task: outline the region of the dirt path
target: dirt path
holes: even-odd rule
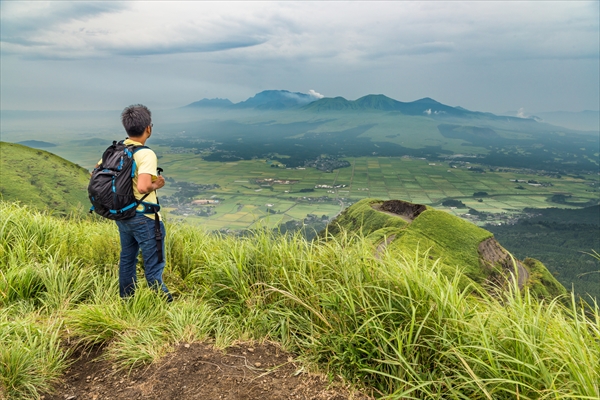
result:
[[[178,399],[203,399],[256,400],[284,399],[339,400],[347,399],[370,400],[368,396],[353,392],[338,383],[330,384],[321,376],[306,373],[290,354],[283,352],[276,344],[241,344],[220,352],[207,343],[181,344],[158,363],[130,371],[120,371],[111,362],[102,359],[100,349],[85,353],[79,352],[74,355],[75,361],[64,376],[64,383],[56,388],[55,393],[43,396],[43,400],[73,400]]]
[[[375,258],[380,259],[386,250],[388,245],[395,239],[396,235],[392,235],[388,237],[378,245],[375,251]]]

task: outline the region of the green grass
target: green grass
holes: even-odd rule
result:
[[[485,278],[479,259],[478,246],[484,240],[493,236],[490,232],[480,228],[468,222],[442,211],[429,209],[419,215],[401,235],[392,244],[393,250],[405,253],[419,248],[424,249],[431,248],[429,255],[435,258],[441,258],[445,265],[462,267],[466,275],[480,284]]]
[[[46,151],[33,149],[22,145],[0,142],[0,197],[7,201],[18,201],[41,208],[47,208],[63,214],[74,212],[83,213],[89,202],[86,189],[89,181],[89,173],[84,169],[66,160]]]
[[[222,348],[238,340],[272,340],[297,353],[308,365],[367,388],[386,399],[542,399],[597,398],[600,394],[600,312],[596,304],[587,305],[570,298],[539,300],[526,289],[511,288],[500,297],[492,297],[470,284],[462,285],[465,268],[458,268],[453,275],[444,274],[442,261],[417,252],[385,252],[375,257],[372,241],[349,233],[341,233],[336,240],[308,242],[297,236],[284,238],[265,234],[243,239],[210,235],[192,226],[168,224],[166,281],[177,299],[170,305],[143,284],[132,299],[121,301],[118,296],[117,277],[118,237],[115,225],[94,219],[59,219],[16,204],[0,202],[0,367],[0,393],[11,398],[37,398],[59,379],[73,346],[106,345],[105,355],[125,370],[157,361],[178,343],[207,340]]]
[[[62,351],[61,342],[62,322],[58,320],[47,319],[43,322],[39,322],[40,318],[34,310],[23,310],[18,304],[14,303],[0,311],[0,340],[2,344],[0,348],[0,395],[5,395],[9,398],[21,398],[26,399],[38,396],[38,392],[51,390],[53,385],[59,381],[60,375],[67,365],[66,352]]]

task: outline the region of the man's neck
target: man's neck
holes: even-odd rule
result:
[[[145,143],[150,136],[151,136],[152,130],[152,125],[149,125],[144,131],[141,136],[137,137],[129,137],[130,140],[135,141],[141,144],[141,145],[145,145]]]
[[[147,136],[146,138],[144,134],[143,136],[137,137],[128,137],[128,139],[139,143],[144,146],[147,139]]]

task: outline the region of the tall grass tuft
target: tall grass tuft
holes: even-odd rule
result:
[[[64,219],[51,217],[41,212],[16,204],[4,202],[0,202],[0,214],[3,218],[0,227],[0,267],[26,262],[43,262],[51,258],[61,263],[70,260],[73,256],[84,265],[93,267],[101,270],[118,262],[119,248],[119,239],[113,223],[92,219],[83,219],[75,218],[66,223]]]
[[[48,320],[45,324],[41,324],[36,321],[35,314],[30,314],[27,318],[19,319],[14,318],[15,309],[7,308],[0,313],[0,363],[0,393],[6,393],[8,398],[21,399],[37,398],[40,391],[49,391],[56,382],[67,365],[66,361],[68,354],[60,345],[61,341],[60,336],[61,321],[55,320]]]
[[[226,318],[219,316],[219,314],[207,304],[192,298],[190,299],[179,299],[177,307],[170,307],[166,312],[168,331],[171,340],[175,343],[188,343],[208,340],[216,337],[226,330],[226,326],[231,324]]]

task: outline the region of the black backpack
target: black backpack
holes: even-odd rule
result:
[[[136,215],[136,209],[149,193],[139,200],[134,197],[132,180],[135,175],[135,162],[132,155],[140,149],[147,148],[146,146],[125,145],[122,141],[113,141],[113,144],[106,149],[102,157],[102,163],[92,173],[88,188],[88,195],[92,205],[89,213],[93,211],[106,218],[113,220],[122,220],[131,218]],[[157,212],[159,209],[153,209],[148,212]]]

